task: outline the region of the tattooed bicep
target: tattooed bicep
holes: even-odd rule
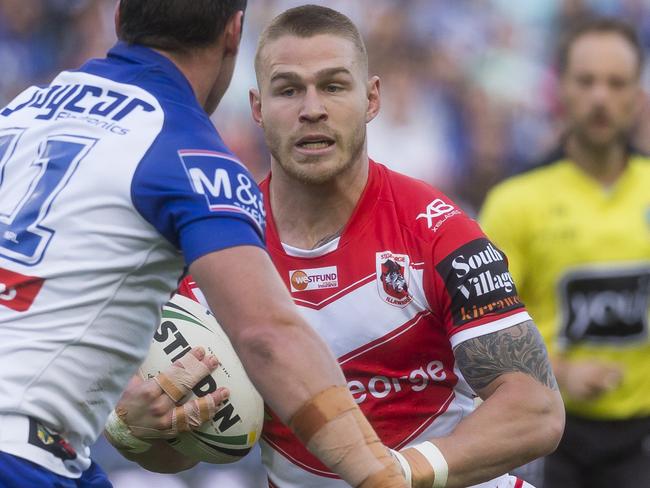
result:
[[[514,326],[495,332],[464,341],[454,348],[454,352],[457,365],[470,386],[477,392],[483,389],[501,374],[511,372],[521,372],[531,376],[544,385],[554,390],[558,388],[543,340],[532,320]]]

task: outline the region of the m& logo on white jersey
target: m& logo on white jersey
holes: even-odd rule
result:
[[[338,287],[338,274],[336,266],[298,270],[293,270],[289,271],[290,284],[292,292],[297,292],[311,290],[333,288]]]
[[[411,297],[408,290],[409,282],[409,256],[404,254],[395,254],[390,251],[376,252],[376,270],[379,295],[385,301],[393,306],[403,307],[412,301]]]
[[[416,217],[416,221],[422,218],[427,218],[427,225],[431,230],[434,226],[434,220],[441,216],[450,212],[456,208],[452,205],[448,204],[439,198],[432,201],[426,208],[425,213],[421,213]]]

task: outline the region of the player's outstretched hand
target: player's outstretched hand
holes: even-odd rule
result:
[[[214,416],[229,393],[224,387],[204,396],[182,404],[183,399],[199,381],[212,372],[219,364],[216,357],[206,354],[203,348],[198,347],[193,349],[154,378],[146,381],[138,376],[132,378],[115,409],[114,415],[107,426],[107,433],[119,444],[120,439],[115,439],[114,428],[109,428],[112,422],[121,421],[128,430],[130,434],[140,439],[171,438],[182,432],[196,428]]]

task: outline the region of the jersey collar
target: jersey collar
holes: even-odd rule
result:
[[[118,41],[108,52],[107,59],[120,60],[148,67],[150,69],[159,71],[172,81],[177,87],[183,90],[182,97],[191,97],[191,99],[195,99],[194,91],[188,80],[180,70],[170,59],[151,48],[137,44],[129,44],[123,41]]]
[[[380,200],[381,192],[383,185],[382,171],[383,167],[369,158],[368,179],[366,185],[356,206],[338,241],[338,245],[333,250],[326,253],[335,252],[344,247],[354,236],[359,234],[372,220],[375,213],[374,210],[377,204]],[[260,185],[263,192],[265,208],[267,212],[266,238],[268,248],[287,254],[279,238],[270,201],[269,189],[270,181],[273,175],[269,175]],[[306,256],[296,256],[296,257],[308,259],[315,256]]]

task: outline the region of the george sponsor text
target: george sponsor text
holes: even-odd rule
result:
[[[374,376],[369,379],[362,380],[358,379],[348,381],[348,387],[354,398],[357,404],[362,404],[369,396],[376,399],[383,399],[394,393],[398,393],[404,391],[421,392],[431,385],[446,380],[447,376],[443,362],[438,360],[434,360],[416,369],[412,370],[409,374],[399,377],[391,377],[380,375]]]

